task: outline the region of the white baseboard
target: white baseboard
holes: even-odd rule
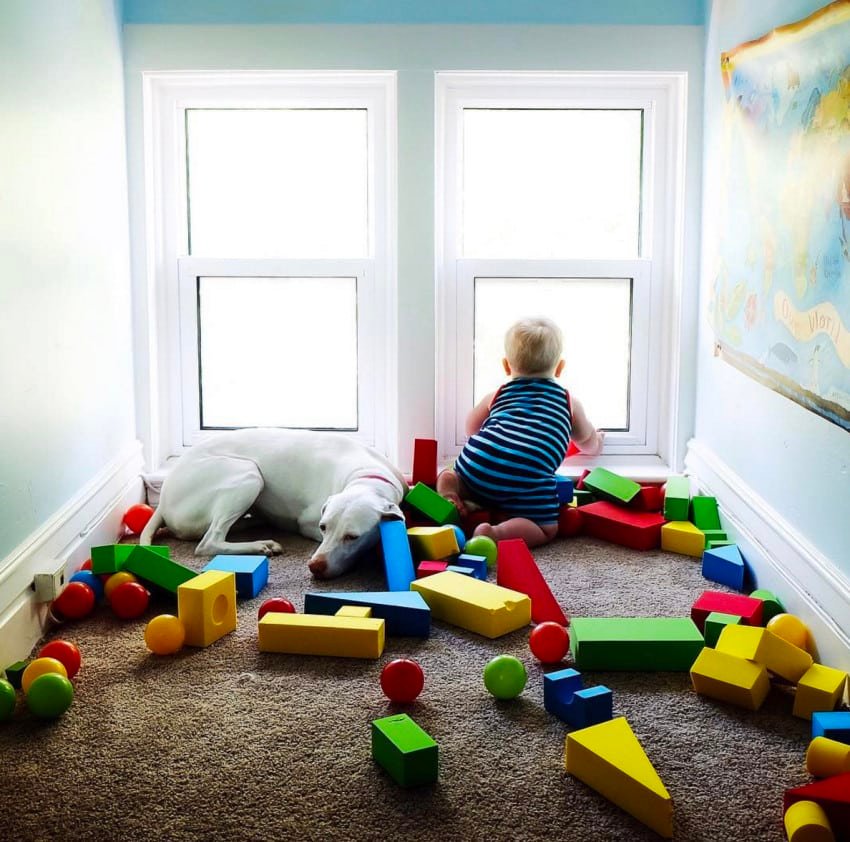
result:
[[[789,612],[798,615],[809,627],[817,647],[818,661],[850,672],[850,581],[837,566],[773,508],[705,443],[693,438],[689,443],[685,462],[687,471],[705,492],[717,498],[724,528],[738,544],[755,577],[756,587],[769,589],[780,598]]]
[[[12,663],[26,658],[34,645],[47,629],[47,604],[35,604],[31,587],[35,572],[50,572],[64,564],[66,580],[88,556],[91,546],[114,543],[122,533],[122,516],[129,506],[143,499],[141,442],[134,441],[45,523],[0,562],[0,670]]]

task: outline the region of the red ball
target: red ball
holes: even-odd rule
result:
[[[559,515],[558,531],[560,537],[572,537],[579,534],[583,527],[583,515],[580,508],[571,506],[563,506]]]
[[[149,592],[139,582],[124,582],[113,590],[109,601],[114,612],[120,619],[134,619],[140,617],[147,609],[150,597]]]
[[[52,604],[52,610],[62,619],[78,620],[87,616],[93,611],[96,600],[95,594],[92,588],[83,582],[69,582]]]
[[[82,564],[79,569],[82,570],[92,570],[92,559],[88,557]]]
[[[74,677],[79,670],[81,663],[81,657],[80,652],[77,646],[69,641],[61,640],[55,640],[46,644],[39,652],[38,658],[47,657],[53,658],[62,663],[66,670],[69,679]]]
[[[529,638],[529,646],[534,656],[544,664],[552,664],[560,662],[565,656],[568,650],[570,639],[567,629],[554,621],[548,621],[539,624],[532,631]]]
[[[258,611],[258,620],[262,618],[265,614],[270,612],[275,613],[297,613],[294,605],[288,600],[281,598],[271,598],[264,601],[261,605]]]
[[[385,665],[381,672],[380,681],[381,687],[384,693],[392,702],[401,703],[409,703],[415,700],[422,691],[424,684],[424,672],[418,663],[411,659],[396,659]]]
[[[132,534],[137,535],[141,533],[153,514],[155,509],[145,504],[135,504],[128,509],[124,515],[123,522],[128,528]]]

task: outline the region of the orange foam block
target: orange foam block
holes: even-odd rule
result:
[[[564,626],[568,625],[568,618],[558,603],[524,540],[519,538],[498,541],[497,584],[515,591],[526,594],[531,600],[531,614],[533,622],[538,623],[549,621],[554,621]]]

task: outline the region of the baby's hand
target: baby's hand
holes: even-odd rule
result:
[[[442,494],[442,496],[456,507],[460,516],[462,518],[467,516],[467,509],[464,503],[457,494],[450,492]]]

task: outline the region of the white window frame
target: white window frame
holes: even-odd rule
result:
[[[202,276],[255,277],[355,277],[357,285],[358,341],[358,429],[348,434],[392,457],[397,452],[396,197],[396,73],[389,71],[261,71],[227,72],[143,72],[145,135],[147,273],[149,390],[146,399],[151,415],[151,461],[154,469],[214,432],[200,428],[197,302],[197,278]],[[369,137],[368,157],[369,255],[347,259],[312,259],[222,258],[188,254],[185,111],[198,108],[366,108]]]
[[[606,434],[606,454],[595,462],[641,471],[670,466],[674,461],[677,414],[680,303],[683,266],[682,262],[686,73],[437,72],[435,84],[437,153],[436,169],[437,367],[437,427],[442,459],[455,457],[465,440],[464,420],[472,405],[474,289],[475,277],[584,278],[632,278],[632,348],[629,403],[630,430]],[[642,109],[644,114],[642,207],[640,257],[617,260],[602,259],[524,260],[462,258],[460,254],[462,121],[463,108],[603,108]]]

